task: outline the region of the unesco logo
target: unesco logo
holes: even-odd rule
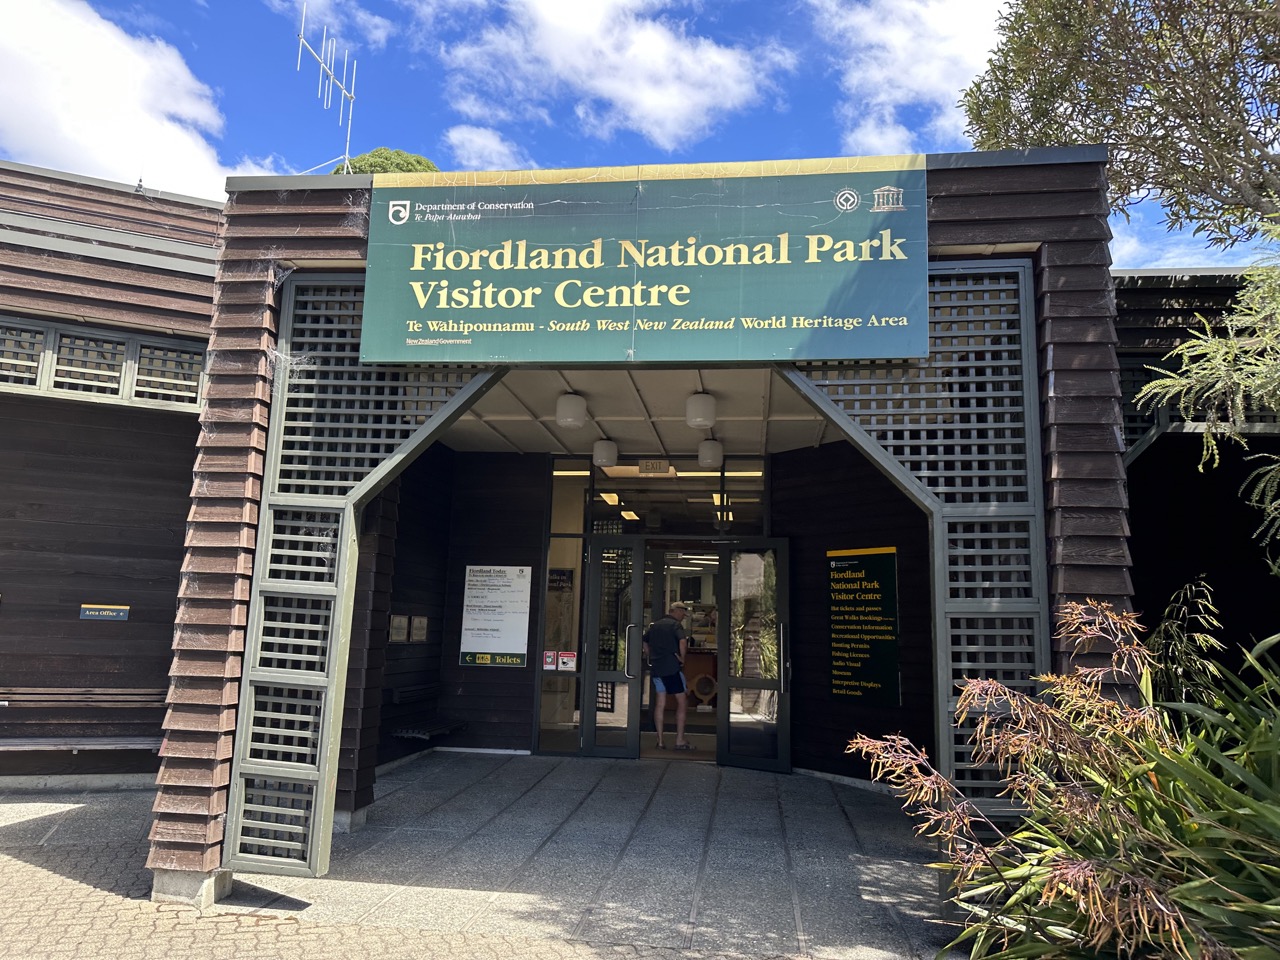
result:
[[[388,221],[394,225],[402,225],[407,222],[410,212],[410,201],[406,200],[390,200],[388,206]]]
[[[861,202],[861,198],[857,192],[850,188],[843,188],[835,196],[833,202],[838,211],[844,213],[854,212],[859,206]]]

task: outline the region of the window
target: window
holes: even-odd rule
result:
[[[0,391],[70,396],[86,399],[173,409],[196,409],[200,401],[205,345],[198,341],[135,335],[103,328],[54,324],[0,317]]]

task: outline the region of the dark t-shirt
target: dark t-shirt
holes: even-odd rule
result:
[[[649,658],[653,675],[659,677],[666,677],[679,673],[682,667],[679,658],[680,642],[686,635],[683,627],[678,621],[667,615],[653,622],[645,632],[643,639],[649,648]]]

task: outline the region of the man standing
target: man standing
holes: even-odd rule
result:
[[[656,693],[654,721],[658,747],[665,750],[664,729],[666,699],[668,694],[674,695],[676,702],[676,734],[675,749],[685,751],[694,749],[685,736],[687,709],[687,691],[682,669],[687,650],[687,636],[682,624],[689,610],[683,603],[673,603],[665,616],[653,622],[643,634],[643,650],[651,667]]]

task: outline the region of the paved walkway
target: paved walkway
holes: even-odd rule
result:
[[[8,793],[0,783],[0,957],[29,958],[327,958],[529,959],[793,957],[886,959],[931,957],[949,936],[936,922],[937,874],[923,866],[933,858],[891,798],[811,777],[771,775],[695,763],[434,753],[382,774],[367,826],[356,834],[335,836],[330,875],[319,880],[237,873],[231,898],[206,911],[151,902],[146,858],[152,791]]]

